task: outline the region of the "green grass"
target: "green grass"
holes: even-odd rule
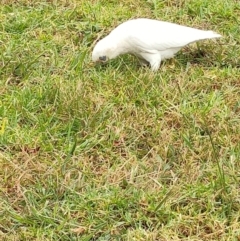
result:
[[[51,240],[159,240],[163,241],[192,240],[221,240],[236,241],[240,240],[240,73],[240,1],[229,0],[143,1],[138,0],[110,1],[34,1],[24,0],[20,1],[2,1],[0,8],[0,195],[0,238],[7,241],[30,240],[42,241]],[[95,42],[120,23],[128,19],[137,17],[155,18],[195,27],[217,31],[224,36],[221,40],[206,41],[186,47],[173,59],[164,62],[156,74],[147,68],[140,68],[137,60],[131,56],[122,56],[104,65],[92,65],[91,52]]]

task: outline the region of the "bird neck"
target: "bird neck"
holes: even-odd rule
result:
[[[114,38],[110,36],[109,37],[108,42],[109,40],[109,46],[111,46],[111,54],[110,58],[114,58],[118,56],[123,54],[128,53],[128,45],[124,39],[120,38],[116,38],[114,35]]]

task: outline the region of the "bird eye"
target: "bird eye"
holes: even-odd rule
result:
[[[107,60],[106,56],[100,56],[99,59],[101,61],[106,61]]]

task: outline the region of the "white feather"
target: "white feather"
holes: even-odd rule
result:
[[[155,71],[159,68],[161,61],[164,59],[172,58],[183,46],[201,40],[221,37],[221,35],[211,31],[206,31],[188,27],[172,23],[142,18],[142,19],[129,20],[121,24],[117,27],[107,36],[97,43],[93,50],[92,59],[95,62],[104,59],[111,59],[116,57],[119,55],[127,53],[133,54],[142,59],[150,63],[152,70]]]

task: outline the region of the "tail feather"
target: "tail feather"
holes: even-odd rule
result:
[[[217,38],[223,37],[221,35],[215,32],[211,31],[198,31],[194,37],[194,40],[193,41],[189,41],[188,44],[202,40]]]
[[[219,38],[223,36],[213,31],[206,31],[206,36],[205,36],[207,39],[210,38],[208,39],[213,38]]]

